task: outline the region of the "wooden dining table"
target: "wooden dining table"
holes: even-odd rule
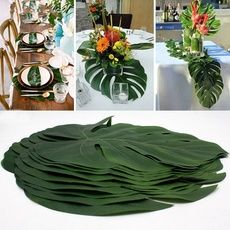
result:
[[[13,110],[74,110],[74,99],[68,94],[64,103],[56,103],[55,101],[45,100],[41,101],[33,99],[29,97],[25,97],[21,96],[21,93],[15,87],[13,88],[12,103],[10,109]],[[51,53],[46,51],[40,52],[35,52],[37,51],[26,53],[28,52],[21,52],[19,48],[17,52],[16,63],[16,68],[20,68],[24,64],[22,63],[39,62],[48,62],[49,58],[53,55]],[[31,32],[41,32],[52,27],[50,24],[36,23],[23,23],[22,16],[21,17],[20,33]]]

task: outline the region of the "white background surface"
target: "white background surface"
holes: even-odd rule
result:
[[[140,214],[111,217],[98,217],[75,215],[54,211],[39,205],[31,201],[26,197],[21,189],[16,185],[14,175],[6,171],[0,166],[0,230],[61,230],[65,229],[84,230],[154,230],[229,230],[230,222],[230,182],[229,178],[230,174],[229,157],[222,160],[227,177],[224,181],[220,183],[216,191],[207,197],[194,203],[178,204],[171,208],[160,211]],[[113,123],[124,122],[140,125],[158,125],[176,131],[190,133],[204,140],[216,142],[227,151],[230,152],[229,129],[230,131],[230,112],[147,112],[83,112],[79,113],[61,112],[2,112],[0,115],[1,139],[0,148],[0,159],[2,159],[5,151],[9,148],[12,143],[37,131],[56,125],[71,123],[82,123],[80,124],[94,123],[108,116],[114,115]]]
[[[87,86],[91,95],[92,100],[87,104],[81,107],[77,106],[77,110],[153,110],[153,83],[154,55],[154,49],[148,49],[146,50],[135,50],[133,51],[135,59],[139,60],[141,64],[144,68],[147,75],[147,86],[146,90],[144,94],[141,98],[137,99],[134,101],[129,101],[128,104],[113,104],[112,100],[101,94],[101,92],[95,90],[91,88],[91,87],[84,78],[85,70],[81,55],[77,54],[76,59],[77,64],[76,68],[78,68],[80,62],[81,76],[78,76],[81,82],[84,82]],[[139,30],[135,30],[135,33],[127,36],[128,41],[132,44],[147,42],[146,38],[149,38],[153,36],[153,34],[146,32],[144,34],[144,38],[140,38]],[[76,50],[80,46],[83,41],[88,39],[87,35],[84,36],[83,33],[89,33],[89,30],[84,32],[80,32],[76,34]]]
[[[164,43],[156,43],[156,56],[157,88],[157,101],[156,105],[158,110],[208,110],[201,106],[195,93],[194,84],[188,70],[188,64],[184,61],[174,57],[170,57],[166,47]],[[210,110],[230,110],[230,77],[229,73],[230,65],[230,54],[210,41],[205,41],[204,45],[205,45],[208,50],[209,55],[215,58],[220,62],[221,66],[221,75],[223,79],[224,87],[219,99],[215,105]]]

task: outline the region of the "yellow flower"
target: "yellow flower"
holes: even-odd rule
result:
[[[107,38],[103,37],[104,38],[101,38],[98,40],[96,50],[101,53],[102,53],[108,49],[109,45],[109,40]]]
[[[120,60],[118,58],[114,58],[114,61],[117,62]]]
[[[109,59],[113,60],[114,59],[114,55],[112,54],[110,54],[109,57]]]
[[[117,48],[121,48],[123,45],[122,41],[118,41],[113,45],[116,46]]]

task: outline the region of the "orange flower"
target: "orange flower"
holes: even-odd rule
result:
[[[91,6],[93,7],[90,7],[90,12],[94,13],[95,11],[96,13],[96,9],[97,10],[95,6]]]
[[[104,38],[101,38],[98,40],[96,50],[101,53],[102,53],[108,49],[109,45],[109,41],[106,37],[102,37]]]

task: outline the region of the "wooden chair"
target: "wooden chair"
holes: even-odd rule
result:
[[[17,46],[16,38],[17,38],[19,34],[18,33],[17,28],[15,24],[14,20],[10,19],[6,19],[0,26],[0,34],[7,50],[10,57],[12,61],[10,62],[14,65],[16,60]]]
[[[20,13],[17,7],[15,2],[13,2],[10,7],[10,11],[11,19],[14,20],[15,24],[17,28],[17,31],[19,34],[20,30],[20,23],[21,25],[20,17]]]
[[[17,10],[19,14],[22,13],[22,5],[21,0],[14,0],[14,1],[16,5]]]
[[[6,77],[6,68],[7,66],[8,74],[8,75],[10,82],[12,81],[13,71],[14,73],[13,69],[12,65],[11,65],[9,57],[6,51],[2,48],[0,48],[0,72],[1,76],[0,83],[0,102],[3,106],[5,109],[9,109],[9,106],[6,100],[8,97],[9,99],[9,94],[7,94],[5,89]]]
[[[108,18],[108,23],[110,23],[110,18],[112,15],[113,25],[114,26],[119,26],[119,25],[123,28],[130,29],[132,21],[132,14],[110,14]]]

